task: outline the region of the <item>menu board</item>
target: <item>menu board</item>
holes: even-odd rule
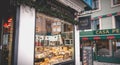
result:
[[[88,46],[90,47],[83,47],[83,55],[82,60],[83,58],[82,65],[93,65],[93,59],[92,55],[93,57],[93,52],[92,47]]]

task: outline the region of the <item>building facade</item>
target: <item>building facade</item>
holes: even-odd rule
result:
[[[77,59],[77,56],[75,52],[75,47],[73,31],[74,31],[74,14],[76,11],[76,10],[71,8],[66,5],[64,5],[57,1],[53,0],[28,0],[15,0],[17,1],[12,0],[8,0],[8,2],[2,0],[0,6],[0,7],[2,10],[2,12],[0,12],[0,15],[2,15],[0,18],[0,65],[57,65],[61,64],[63,65],[65,64],[70,65],[68,64],[78,65],[81,63],[77,62],[76,64],[75,59]],[[79,4],[84,4],[79,10],[80,11],[84,9],[85,4],[79,1],[75,0],[76,1],[69,1],[69,3],[72,2]],[[5,8],[1,7],[3,6],[7,6]],[[2,4],[2,3],[6,3],[7,4]]]
[[[120,15],[120,0],[93,0],[93,5],[92,3],[93,10],[89,11],[83,11],[78,17],[78,19],[81,24],[80,23],[78,27],[80,31],[80,38],[81,48],[86,46],[90,46],[93,47],[94,56],[94,60],[99,61],[106,62],[119,63],[120,58],[119,53],[120,55],[120,47],[119,43],[120,37],[119,39],[120,32],[119,28],[120,28],[119,26],[120,20],[119,21]],[[90,23],[87,24],[82,22],[83,21],[87,21],[87,19]],[[88,25],[90,26],[86,28],[87,25]],[[80,28],[83,27],[85,28]],[[83,18],[84,16],[84,20]]]

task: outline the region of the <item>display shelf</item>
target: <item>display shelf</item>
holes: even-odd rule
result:
[[[66,45],[68,46],[37,46],[35,49],[36,53],[36,57],[35,55],[36,59],[39,59],[44,58],[44,61],[38,61],[44,63],[48,63],[48,65],[50,64],[53,65],[54,64],[63,62],[67,60],[72,60],[72,55],[73,57],[72,53],[73,54],[72,50],[73,52],[73,48],[74,47],[70,46]],[[38,48],[40,49],[37,49]]]

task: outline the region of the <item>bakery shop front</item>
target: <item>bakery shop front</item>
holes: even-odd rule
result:
[[[93,55],[94,53],[93,57],[95,61],[96,60],[102,62],[107,62],[116,63],[120,63],[120,55],[119,57],[120,53],[120,29],[107,29],[103,30],[98,30],[92,31],[80,32],[80,36],[81,48],[87,46],[92,46],[93,48]]]
[[[37,14],[36,25],[36,33],[35,38],[36,36],[35,45],[35,65],[52,65],[61,63],[70,61],[70,63],[73,59],[74,61],[74,50],[73,35],[73,25],[62,20],[53,18],[54,17],[50,17],[43,14]]]
[[[46,2],[47,6],[45,5],[43,5],[49,8],[47,9],[45,9],[43,13],[37,12],[36,13],[36,21],[35,25],[36,23],[35,32],[35,44],[34,65],[61,65],[59,64],[64,65],[72,65],[70,64],[74,65],[74,47],[73,30],[73,25],[70,20],[70,19],[74,20],[74,10],[71,9],[67,7],[67,8],[61,4],[56,2],[57,1],[52,1],[50,0],[49,2],[49,0]]]

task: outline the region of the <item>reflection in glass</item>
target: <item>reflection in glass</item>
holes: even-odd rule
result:
[[[110,53],[109,44],[109,40],[98,40],[97,42],[96,40],[97,52],[98,50],[97,55],[100,56],[108,56],[106,57],[111,56]]]
[[[73,25],[62,20],[46,16],[42,14],[37,14],[36,23],[36,34],[35,49],[35,65],[52,65],[63,62],[71,60],[73,60],[74,53],[72,52],[74,52],[73,45],[75,43],[71,42],[73,41],[73,36],[72,38],[73,32]]]
[[[114,57],[119,58],[120,58],[120,40],[113,40],[113,49]]]

